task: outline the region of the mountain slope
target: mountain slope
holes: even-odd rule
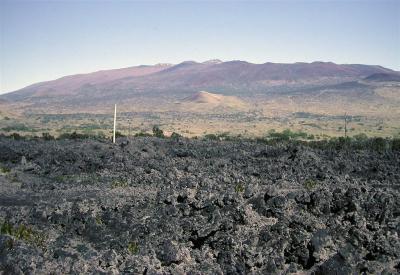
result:
[[[65,95],[69,95],[74,94],[80,91],[79,89],[87,89],[96,85],[97,85],[128,77],[138,77],[158,72],[172,66],[171,64],[156,64],[158,65],[148,66],[144,65],[140,66],[109,70],[103,70],[91,73],[66,76],[55,80],[37,83],[6,95],[10,100],[16,99],[20,99],[28,97],[33,97]]]
[[[254,64],[243,61],[234,61],[222,62],[218,60],[212,60],[201,63],[192,61],[186,61],[176,65],[166,64],[161,64],[150,66],[141,66],[112,70],[105,70],[92,73],[67,76],[56,80],[38,83],[0,97],[15,103],[24,102],[24,108],[46,108],[46,105],[66,107],[73,106],[101,106],[108,105],[112,102],[125,102],[143,100],[150,97],[154,101],[177,100],[201,90],[209,90],[226,95],[252,96],[258,94],[266,94],[271,91],[278,92],[282,91],[289,92],[295,89],[302,89],[306,91],[308,87],[340,84],[345,82],[358,81],[374,74],[392,74],[396,72],[380,66],[352,64],[341,65],[330,62],[299,63],[289,64],[274,63]]]
[[[400,82],[400,74],[398,73],[375,73],[365,78],[365,80],[371,81],[384,82]]]
[[[338,81],[338,79],[343,79],[352,80],[362,78],[375,73],[389,73],[393,71],[379,66],[357,65],[340,65],[328,62],[299,63],[289,64],[270,63],[260,64],[254,64],[243,61],[229,61],[217,64],[190,62],[184,62],[154,74],[147,75],[141,78],[128,78],[118,83],[114,82],[117,86],[131,87],[142,86],[150,87],[154,89],[167,88],[195,88],[195,90],[213,88],[220,88],[236,86],[250,86],[254,87],[274,85],[278,82],[278,84],[285,85],[289,83],[304,82]]]

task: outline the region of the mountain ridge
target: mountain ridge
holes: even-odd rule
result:
[[[155,73],[160,72],[166,69],[176,69],[180,67],[191,66],[195,65],[216,66],[220,65],[239,66],[275,66],[287,67],[294,66],[304,66],[313,65],[326,66],[347,67],[349,68],[359,66],[373,68],[381,72],[398,73],[397,71],[377,65],[351,64],[338,64],[331,62],[316,61],[308,63],[306,62],[284,63],[264,62],[266,63],[253,63],[240,60],[222,61],[218,59],[213,59],[202,62],[190,61],[184,61],[178,64],[164,63],[159,63],[152,65],[141,65],[122,68],[100,70],[88,73],[82,73],[69,75],[51,80],[34,83],[20,89],[3,94],[5,95],[27,89],[28,88],[34,88],[38,86],[52,82],[66,80],[70,80],[73,78],[78,78],[95,76],[99,75],[103,76],[106,74],[113,73],[117,75],[111,78],[114,80],[121,79],[125,77],[131,77],[142,76]],[[135,73],[135,69],[137,72],[140,68],[143,71]],[[110,80],[106,78],[102,82]],[[369,76],[371,74],[367,74],[365,77]]]
[[[343,83],[362,81],[370,75],[383,74],[398,75],[396,71],[376,65],[350,64],[340,64],[318,61],[310,63],[301,62],[293,63],[275,63],[269,62],[258,64],[240,60],[225,61],[215,60],[209,60],[204,62],[186,61],[176,64],[169,64],[143,65],[118,69],[102,70],[90,73],[65,76],[57,79],[33,84],[13,92],[1,95],[0,98],[16,104],[23,109],[40,107],[42,110],[46,105],[69,108],[73,106],[91,106],[97,103],[100,107],[108,105],[112,102],[125,102],[141,100],[153,102],[157,101],[164,102],[177,100],[199,91],[214,91],[218,94],[229,96],[251,97],[255,95],[284,92],[290,94],[293,89],[300,89],[306,92],[308,88],[317,86],[321,87]]]

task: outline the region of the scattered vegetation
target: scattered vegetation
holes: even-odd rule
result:
[[[46,133],[42,133],[42,138],[45,140],[55,140],[54,135],[53,137],[50,133],[44,132]]]
[[[10,173],[11,169],[7,167],[0,166],[0,174],[6,174]]]
[[[370,150],[379,151],[379,152],[400,150],[400,138],[396,137],[390,138],[375,137],[371,138],[363,133],[355,135],[352,137],[330,137],[325,135],[319,136],[310,135],[303,132],[295,132],[288,130],[281,132],[277,132],[274,130],[270,130],[266,136],[255,138],[246,138],[239,136],[231,136],[227,133],[221,134],[207,134],[202,138],[210,140],[228,140],[235,141],[237,140],[263,143],[271,145],[282,142],[289,142],[322,149],[326,148],[339,149],[347,149]]]
[[[370,148],[376,151],[385,151],[389,149],[389,144],[386,139],[379,137],[375,138],[372,138],[369,143]]]
[[[204,135],[203,139],[219,141],[243,141],[263,143],[273,145],[279,142],[292,142],[316,148],[348,149],[367,150],[372,150],[380,152],[391,151],[396,151],[400,150],[400,136],[395,136],[391,138],[375,137],[369,137],[364,133],[360,133],[353,136],[341,137],[331,137],[324,134],[316,135],[310,134],[300,131],[298,132],[287,129],[281,132],[278,132],[272,129],[264,137],[245,137],[240,135],[233,135],[229,132],[225,132],[216,134],[209,133]],[[75,131],[71,133],[62,133],[57,138],[58,140],[69,139],[87,139],[106,140],[106,136],[102,133],[95,135],[84,133],[79,133]],[[42,139],[47,140],[52,140],[55,138],[48,133],[43,133],[41,137],[33,136],[22,136],[16,132],[9,135],[0,134],[0,137],[8,137],[17,140]],[[163,131],[158,126],[154,126],[152,130],[152,134],[143,131],[135,134],[134,137],[151,137],[166,138]],[[169,138],[176,139],[183,137],[174,131]],[[118,132],[116,136],[120,137],[124,136]],[[199,137],[192,137],[193,140]]]
[[[7,132],[21,131],[22,132],[36,132],[37,130],[28,127],[24,124],[20,123],[15,123],[17,124],[13,124],[13,125],[1,128],[2,131]]]
[[[314,189],[317,185],[318,184],[315,180],[311,179],[307,179],[304,183],[304,187],[308,190],[310,190]]]
[[[42,233],[34,230],[30,227],[23,224],[18,225],[14,226],[8,222],[4,221],[1,226],[0,229],[0,233],[9,235],[19,240],[21,240],[34,246],[43,248],[45,242],[46,236]]]
[[[121,137],[127,137],[119,131],[115,131],[117,132],[115,134],[116,138]]]
[[[154,137],[163,138],[165,137],[163,131],[158,127],[160,126],[153,126],[152,133],[153,131],[153,135]]]
[[[116,179],[112,182],[111,187],[112,188],[125,188],[129,186],[129,184],[127,180],[125,179]]]
[[[150,134],[142,131],[140,132],[135,134],[134,137],[149,137],[153,135]]]
[[[175,140],[183,137],[182,136],[182,135],[179,134],[175,132],[173,132],[170,137],[171,139],[175,139]]]
[[[284,131],[280,132],[270,131],[267,136],[267,138],[278,140],[293,140],[300,139],[314,139],[314,137],[313,135],[309,135],[306,133],[301,131],[297,132],[292,131],[289,129],[285,129]]]
[[[138,253],[139,251],[139,247],[137,243],[135,242],[130,242],[128,245],[127,250],[128,248],[129,253],[133,255]]]
[[[24,139],[26,138],[17,133],[12,133],[8,136],[11,138],[15,140],[19,140]]]
[[[238,183],[235,187],[235,192],[238,193],[243,193],[245,189],[243,185],[244,184]]]
[[[219,140],[219,137],[217,135],[213,134],[207,134],[203,137],[206,139],[211,140]]]
[[[206,139],[211,140],[225,140],[230,141],[241,140],[245,139],[240,135],[233,135],[228,132],[222,132],[224,133],[216,134],[207,134],[203,137]]]
[[[102,225],[103,223],[103,221],[101,217],[100,216],[96,216],[95,219],[96,224],[98,225]]]
[[[392,142],[392,150],[400,151],[400,138],[395,138],[397,139],[393,139]]]
[[[381,152],[390,151],[390,150],[394,151],[399,150],[398,145],[399,139],[395,138],[389,139],[391,138],[385,138],[379,137],[369,138],[364,135],[365,134],[361,134],[353,137],[346,137],[332,138],[328,140],[324,140],[316,142],[311,142],[307,145],[314,147],[323,149],[323,148],[346,149],[367,150],[371,150]]]
[[[78,183],[84,185],[94,185],[99,182],[101,181],[100,176],[99,174],[95,173],[83,173],[79,174],[63,175],[58,175],[52,178],[55,182],[59,182],[66,183],[66,182],[73,183],[73,182]]]
[[[59,135],[58,139],[62,140],[63,139],[69,139],[73,140],[78,139],[104,139],[106,138],[104,134],[105,133],[97,133],[96,135],[92,134],[84,133],[79,133],[75,131],[71,133],[63,133],[60,135]],[[117,134],[116,135],[117,137]]]

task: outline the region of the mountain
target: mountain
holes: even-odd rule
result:
[[[33,111],[39,108],[43,111],[49,106],[59,108],[83,108],[108,105],[112,102],[120,102],[128,105],[140,102],[151,102],[159,105],[169,101],[175,101],[201,90],[206,90],[229,96],[253,97],[255,95],[284,92],[286,93],[301,89],[305,91],[310,87],[317,88],[349,82],[356,82],[372,75],[396,74],[396,72],[380,66],[353,64],[337,64],[329,62],[295,63],[291,64],[273,63],[255,64],[239,60],[223,62],[219,60],[211,60],[204,62],[186,61],[176,65],[168,64],[161,64],[100,71],[87,74],[80,74],[63,77],[55,80],[34,84],[19,90],[0,96],[14,104],[25,103],[21,108]]]
[[[0,96],[0,132],[9,133],[15,131],[31,135],[36,133],[51,131],[55,135],[72,131],[108,134],[111,128],[114,104],[117,104],[119,130],[127,134],[131,131],[140,132],[150,132],[154,125],[158,125],[168,133],[176,132],[191,136],[200,136],[207,133],[230,132],[245,135],[261,136],[270,130],[292,129],[309,132],[317,135],[342,136],[343,117],[345,113],[352,117],[349,127],[350,134],[365,133],[376,136],[397,135],[400,131],[400,82],[396,81],[400,73],[383,67],[358,64],[337,64],[330,62],[295,63],[291,64],[273,63],[255,64],[238,60],[224,62],[220,60],[209,60],[204,62],[187,61],[177,64],[161,64],[140,66],[67,76],[55,80],[34,84],[19,90]]]
[[[147,75],[141,78],[128,78],[118,83],[113,83],[113,87],[129,87],[133,88],[138,87],[156,90],[203,90],[227,90],[230,92],[237,90],[261,90],[266,87],[270,87],[278,85],[308,84],[312,83],[316,84],[321,83],[337,83],[346,80],[353,80],[362,78],[370,75],[374,73],[389,73],[393,71],[379,66],[357,65],[339,65],[332,63],[317,62],[309,63],[282,64],[276,63],[254,64],[243,61],[231,61],[219,63],[199,63],[191,61],[187,61],[171,67],[154,74]]]

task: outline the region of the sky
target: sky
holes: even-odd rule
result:
[[[186,60],[204,61],[217,58],[223,60],[243,60],[255,63],[275,62],[288,63],[298,62],[331,61],[337,63],[351,63],[380,65],[400,71],[400,1],[371,0],[345,1],[324,0],[316,1],[171,1],[76,1],[36,1],[0,0],[0,93],[10,92],[34,83],[58,78],[67,75],[146,64],[167,63],[179,63]]]

